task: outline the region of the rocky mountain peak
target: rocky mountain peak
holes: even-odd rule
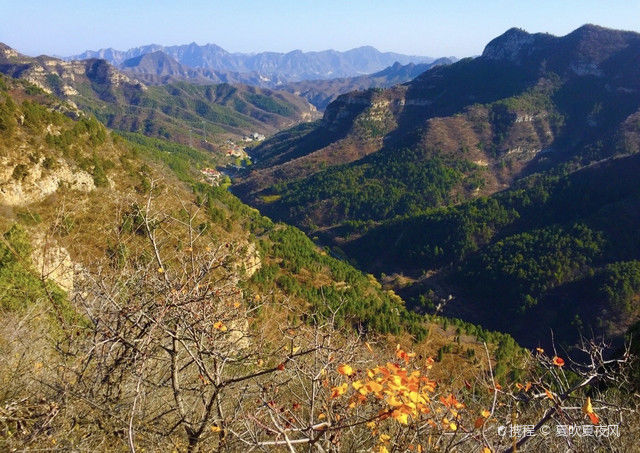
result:
[[[17,57],[21,55],[17,52],[17,51],[3,43],[0,42],[0,56],[7,58]]]
[[[576,29],[567,35],[567,38],[571,38],[586,39],[593,37],[612,34],[620,33],[624,33],[617,30],[611,29],[596,25],[592,24],[586,24]]]
[[[124,69],[128,69],[141,67],[145,68],[148,72],[154,72],[160,74],[173,71],[178,71],[182,69],[180,64],[173,58],[162,51],[156,51],[129,59],[124,61],[121,66]]]
[[[562,38],[575,54],[575,58],[579,61],[587,61],[596,64],[608,59],[614,54],[630,47],[630,46],[637,47],[640,45],[640,34],[631,32],[610,29],[590,24],[587,24],[575,30],[571,33]]]
[[[509,61],[513,63],[520,64],[530,61],[539,63],[545,59],[549,61],[554,60],[558,67],[569,66],[597,65],[609,59],[622,50],[640,45],[640,34],[631,32],[610,29],[590,24],[586,24],[564,36],[559,37],[544,33],[530,34],[521,29],[513,28],[493,40],[485,48],[482,55],[485,59]],[[595,74],[600,72],[593,70],[588,71]]]
[[[532,45],[535,40],[535,36],[519,28],[511,28],[504,33],[487,44],[483,52],[482,56],[489,59],[496,60],[508,60],[515,61],[519,59],[522,50]]]

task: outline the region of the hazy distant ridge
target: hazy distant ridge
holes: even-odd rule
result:
[[[397,62],[404,65],[411,63],[433,63],[434,58],[422,56],[412,56],[390,52],[381,52],[370,46],[361,47],[342,52],[333,50],[310,52],[295,50],[287,53],[263,52],[255,54],[231,53],[214,44],[199,45],[192,43],[187,45],[171,46],[163,46],[154,44],[133,48],[123,52],[111,48],[94,51],[89,50],[78,55],[65,58],[71,60],[98,58],[104,59],[115,65],[120,66],[127,60],[155,52],[161,51],[176,59],[178,63],[189,67],[240,73],[256,72],[266,78],[283,77],[290,81],[347,77],[377,72]]]
[[[412,63],[405,65],[396,62],[392,65],[378,72],[371,74],[345,78],[339,78],[327,80],[309,80],[290,83],[283,85],[279,89],[290,92],[305,98],[317,108],[323,110],[341,94],[356,90],[362,90],[372,88],[387,88],[397,84],[407,82],[433,67],[452,63],[457,60],[453,57],[448,58],[440,58],[429,63],[416,64]]]

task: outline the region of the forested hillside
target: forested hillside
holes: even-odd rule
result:
[[[635,155],[597,164],[569,174],[530,177],[520,182],[511,190],[447,208],[427,209],[420,213],[401,217],[371,228],[365,223],[350,222],[340,233],[345,239],[342,248],[368,270],[387,273],[406,272],[412,274],[440,270],[437,276],[419,279],[414,297],[424,303],[437,305],[438,297],[425,301],[431,282],[440,280],[461,298],[445,307],[446,312],[511,332],[524,341],[534,343],[544,337],[549,328],[553,328],[557,336],[569,341],[580,333],[596,332],[615,336],[623,332],[638,316],[637,296],[640,289],[638,278],[640,247],[636,232],[640,221],[636,208],[640,194],[636,178],[640,168],[640,159]],[[533,318],[540,320],[534,327],[529,320]]]
[[[415,309],[431,312],[437,310],[509,331],[529,346],[548,339],[549,327],[567,342],[577,339],[579,333],[601,333],[619,338],[638,317],[635,271],[640,254],[634,232],[640,224],[632,207],[638,202],[636,185],[640,98],[636,60],[640,54],[640,35],[587,25],[563,37],[510,30],[487,45],[482,56],[431,69],[410,82],[390,89],[348,93],[329,105],[320,123],[279,133],[252,152],[258,161],[232,190],[274,218],[292,222],[373,273],[404,274],[406,281],[393,287],[412,299]],[[621,285],[630,302],[621,304],[610,299],[611,285]],[[531,317],[545,321],[531,328]]]

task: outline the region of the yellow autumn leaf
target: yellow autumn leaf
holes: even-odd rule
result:
[[[410,391],[408,397],[409,395],[409,399],[414,403],[418,403],[421,402],[421,397],[417,392],[413,391]]]
[[[395,420],[402,424],[408,424],[408,414],[395,410],[394,412],[393,410],[392,416]]]
[[[383,390],[383,386],[377,382],[373,381],[369,381],[366,385],[369,390],[374,393],[378,393],[382,391]]]
[[[335,387],[334,386],[331,390],[331,398],[336,398],[342,395],[347,391],[348,385],[347,383],[343,383],[342,385]]]
[[[216,425],[212,425],[210,429],[211,429],[211,431],[215,433],[218,432],[222,431],[222,429]]]
[[[350,366],[346,364],[343,364],[339,366],[338,365],[337,372],[343,375],[350,376],[354,374],[354,371],[351,366]]]

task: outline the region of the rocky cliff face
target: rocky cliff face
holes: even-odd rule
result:
[[[248,242],[242,246],[241,249],[243,251],[241,260],[238,264],[238,269],[243,272],[243,278],[249,279],[254,274],[262,267],[262,262],[260,254],[256,247],[255,243],[251,242]]]
[[[93,178],[89,173],[76,167],[72,167],[68,162],[62,159],[55,161],[55,169],[47,169],[44,165],[44,157],[35,163],[19,163],[4,157],[0,159],[0,204],[11,206],[21,206],[41,201],[61,188],[86,192],[96,189]]]
[[[84,63],[85,69],[85,73],[89,79],[95,83],[106,84],[116,87],[129,86],[136,88],[145,89],[147,88],[140,82],[127,76],[110,65],[104,60],[95,59],[97,60],[87,60],[83,62],[75,62],[78,64]]]
[[[323,117],[322,126],[332,132],[348,131],[353,129],[357,132],[362,132],[364,137],[378,136],[385,135],[395,129],[398,125],[398,121],[407,103],[411,104],[413,100],[407,98],[408,93],[406,85],[399,85],[386,90],[380,89],[371,89],[363,91],[356,91],[340,96],[328,106]]]
[[[82,61],[65,61],[60,59],[44,56],[33,58],[22,55],[4,44],[0,44],[0,71],[12,77],[25,79],[47,92],[66,98],[75,96],[80,94],[79,90],[81,85],[87,85],[96,84],[115,88],[122,87],[143,90],[147,88],[140,82],[125,75],[103,60],[94,59]]]

